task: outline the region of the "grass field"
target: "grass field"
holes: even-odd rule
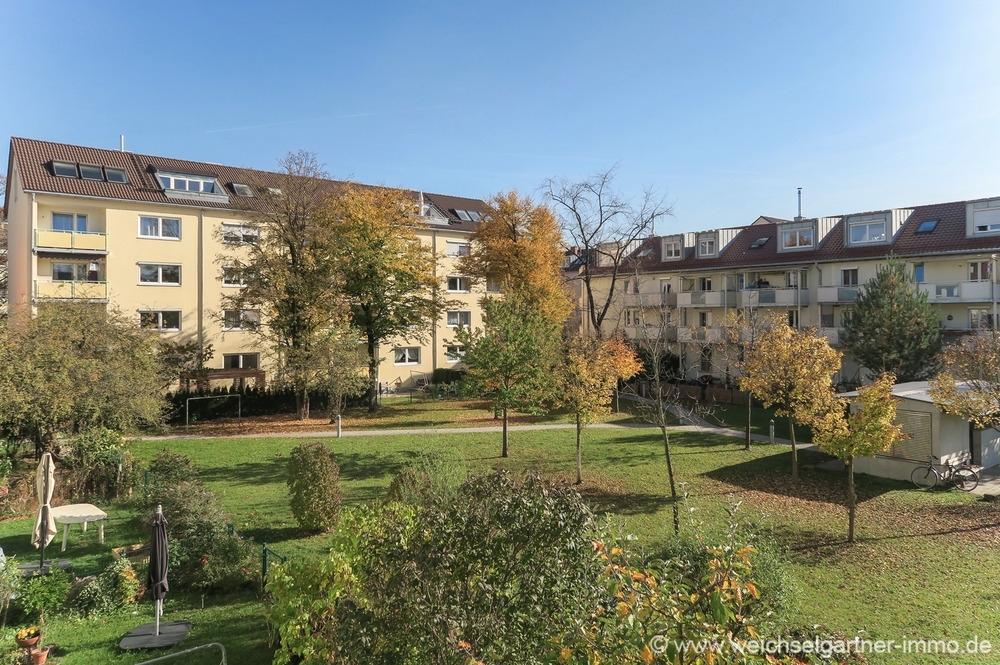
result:
[[[1000,505],[955,492],[922,493],[904,484],[859,476],[859,543],[847,545],[843,476],[814,468],[827,457],[804,451],[802,477],[795,483],[789,477],[790,457],[787,446],[756,445],[747,453],[738,439],[679,432],[672,435],[677,473],[688,493],[682,529],[712,537],[724,527],[724,507],[739,500],[744,521],[755,522],[784,550],[796,591],[787,623],[798,626],[820,625],[852,637],[861,629],[868,638],[902,638],[989,639],[1000,647],[1000,591],[988,573],[1000,567]],[[133,450],[146,461],[165,448],[191,456],[202,469],[202,479],[221,497],[241,532],[291,558],[323,553],[328,538],[302,535],[291,515],[285,492],[285,468],[289,451],[304,439],[260,438],[142,441]],[[349,504],[377,500],[395,473],[434,451],[464,461],[471,471],[502,467],[518,473],[531,469],[568,482],[574,478],[574,434],[568,430],[512,431],[510,459],[500,459],[497,433],[395,435],[328,439],[341,467],[342,486]],[[584,433],[584,495],[597,510],[620,517],[645,549],[656,550],[670,538],[670,506],[661,443],[656,430],[631,427],[610,429],[590,428]],[[269,663],[262,613],[254,595],[205,599],[177,594],[168,597],[166,619],[189,618],[196,627],[186,646],[218,639],[230,650],[230,663]],[[46,636],[66,648],[65,664],[136,663],[143,657],[115,654],[114,644],[130,626],[149,620],[151,608],[145,603],[141,616],[122,616],[106,623],[54,621]],[[68,554],[78,571],[93,572],[107,547],[134,542],[142,535],[127,532],[123,525],[129,514],[110,506],[106,548],[96,544],[96,530],[71,532]],[[0,523],[3,549],[28,557],[29,519]],[[871,662],[898,664],[941,662],[934,657],[897,654],[870,657]],[[988,656],[949,656],[947,663],[986,663]]]

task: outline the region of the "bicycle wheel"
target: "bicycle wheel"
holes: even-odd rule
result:
[[[938,472],[932,466],[921,466],[914,469],[911,474],[911,480],[919,489],[929,489],[935,486],[939,480]]]
[[[955,470],[953,478],[954,484],[959,490],[968,492],[974,490],[978,485],[979,479],[978,475],[974,470],[967,468],[960,468]]]

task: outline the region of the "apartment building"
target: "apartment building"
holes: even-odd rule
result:
[[[5,203],[8,222],[8,302],[11,316],[27,315],[46,304],[74,301],[109,305],[134,318],[137,324],[171,340],[195,342],[202,348],[213,345],[212,378],[223,380],[258,378],[272,370],[269,353],[249,327],[260,317],[256,312],[227,311],[223,297],[242,284],[219,258],[239,251],[239,245],[256,241],[253,230],[241,222],[241,211],[255,209],[255,188],[278,185],[278,174],[214,164],[20,138],[11,138]],[[482,200],[412,191],[416,210],[420,210],[420,237],[439,257],[436,265],[441,288],[455,305],[436,322],[426,340],[399,339],[383,347],[380,380],[387,386],[412,386],[429,377],[435,368],[456,366],[461,349],[449,344],[458,325],[482,325],[477,292],[456,268],[456,259],[468,251],[470,235],[480,220]]]
[[[919,287],[940,310],[942,331],[951,336],[992,327],[998,308],[997,257],[1000,252],[1000,197],[826,217],[786,219],[760,217],[750,225],[649,238],[632,254],[625,276],[620,276],[617,316],[606,321],[607,333],[617,329],[632,338],[648,335],[654,321],[657,335],[665,335],[680,357],[683,370],[687,379],[709,376],[722,381],[731,370],[733,349],[727,348],[724,324],[732,310],[768,312],[799,328],[814,328],[837,347],[844,314],[889,255],[904,261]],[[838,380],[857,384],[863,373],[851,357],[846,357]],[[660,316],[669,322],[660,327]]]

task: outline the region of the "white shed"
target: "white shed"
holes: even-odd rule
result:
[[[949,460],[953,462],[970,461],[975,465],[987,468],[1000,465],[1000,432],[994,429],[981,430],[973,429],[967,419],[942,413],[934,404],[928,393],[929,381],[895,384],[891,393],[899,399],[896,421],[910,436],[874,458],[859,458],[855,460],[855,470],[860,473],[909,481],[912,468],[927,461],[930,455],[938,457],[942,463]]]

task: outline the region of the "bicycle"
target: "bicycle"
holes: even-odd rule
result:
[[[972,465],[965,461],[958,465],[953,465],[950,460],[945,462],[941,471],[934,466],[934,460],[940,460],[937,456],[930,455],[926,465],[917,466],[911,473],[911,480],[919,489],[930,489],[939,484],[955,486],[959,490],[969,492],[976,488],[979,482],[978,474]]]

